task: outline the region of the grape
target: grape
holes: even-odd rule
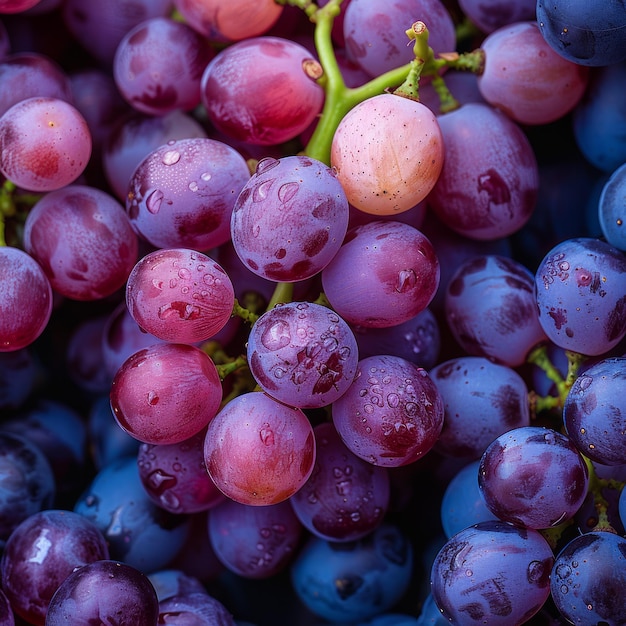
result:
[[[88,126],[85,120],[75,107],[61,99],[44,97],[33,97],[21,101],[9,108],[0,118],[0,171],[15,184],[27,190],[41,192],[56,190],[75,181],[85,169],[91,155],[92,141]]]
[[[98,560],[109,559],[108,548],[103,535],[93,523],[82,516],[67,510],[45,510],[30,516],[14,530],[6,544],[0,565],[3,589],[7,595],[15,612],[29,623],[43,626],[51,598],[64,579],[77,568]]]
[[[126,302],[131,316],[143,330],[164,341],[194,343],[209,339],[224,327],[230,318],[234,304],[234,291],[231,281],[222,268],[213,259],[202,253],[187,249],[161,249],[148,254],[138,261],[128,277],[126,288]]]
[[[328,265],[342,244],[348,226],[349,208],[344,191],[333,170],[322,162],[303,156],[291,156],[280,159],[266,158],[258,163],[255,174],[246,182],[234,205],[231,222],[231,237],[236,253],[247,268],[267,280],[291,282],[310,278]]]
[[[242,504],[263,506],[277,503],[287,499],[302,487],[312,472],[315,459],[315,441],[311,424],[301,409],[287,406],[260,392],[249,392],[238,396],[228,402],[210,423],[207,430],[204,451],[206,467],[213,481],[226,496]]]
[[[10,352],[0,352],[0,410],[16,409],[22,406],[30,396],[35,387],[38,374],[38,366],[34,357],[29,348],[24,348]]]
[[[264,506],[254,506],[243,504],[228,499],[208,513],[208,532],[212,547],[220,561],[231,571],[240,576],[255,579],[263,579],[272,576],[285,569],[293,558],[304,534],[302,526],[288,501]]]
[[[416,626],[448,626],[449,624],[448,620],[443,616],[436,604],[432,593],[429,593],[424,602]]]
[[[232,211],[238,195],[250,177],[248,167],[242,156],[227,144],[207,138],[192,138],[172,141],[154,150],[144,158],[135,170],[129,182],[126,207],[131,223],[140,236],[157,248],[172,248],[179,247],[204,250],[223,244],[230,238],[230,224]]]
[[[4,591],[0,590],[0,623],[3,626],[15,626],[15,619],[13,611],[9,601]]]
[[[187,575],[183,570],[168,568],[149,573],[148,577],[155,589],[159,602],[178,595],[186,595],[196,593],[207,593],[201,581],[191,575]]]
[[[513,259],[496,255],[481,255],[467,260],[459,266],[448,283],[445,296],[445,314],[450,330],[461,347],[470,355],[487,357],[510,367],[516,367],[524,363],[531,350],[547,339],[537,312],[533,276],[527,268]]]
[[[97,188],[81,185],[69,185],[46,194],[35,205],[28,215],[24,228],[24,247],[41,265],[55,291],[69,298],[80,300],[97,300],[112,294],[124,285],[137,260],[138,248],[137,238],[120,203],[111,196]]]
[[[249,38],[231,45],[220,51],[205,69],[201,83],[201,98],[209,119],[215,127],[229,137],[259,145],[275,145],[295,138],[309,126],[320,112],[324,101],[324,90],[314,81],[319,65],[313,60],[307,49],[293,41],[279,37],[264,36]]]
[[[0,352],[13,352],[29,346],[39,337],[46,327],[51,315],[53,303],[52,288],[40,265],[30,256],[18,248],[4,246],[0,248],[0,283],[2,287],[0,299]]]
[[[463,236],[481,240],[492,240],[508,236],[518,231],[529,219],[534,209],[539,185],[537,161],[529,140],[517,124],[503,113],[483,103],[469,103],[438,118],[445,149],[445,159],[441,172],[428,199],[429,206],[443,223]],[[473,158],[466,158],[470,149]]]
[[[407,224],[394,221],[375,221],[350,230],[338,252],[322,272],[322,284],[326,296],[337,313],[350,324],[371,328],[382,328],[399,325],[411,319],[426,308],[431,301],[439,285],[439,264],[432,244],[420,231]]]
[[[397,526],[385,523],[362,540],[346,543],[329,542],[317,537],[311,537],[299,553],[291,569],[291,576],[294,589],[301,601],[315,614],[327,620],[336,620],[342,623],[369,619],[393,607],[407,590],[412,564],[412,554],[408,539]]]
[[[390,505],[390,480],[387,468],[374,466],[358,457],[343,443],[332,423],[324,422],[314,428],[316,443],[316,461],[312,474],[302,488],[290,498],[290,502],[299,520],[314,535],[330,541],[352,541],[363,538],[381,524]]]
[[[582,65],[595,66],[604,66],[613,64],[626,60],[626,8],[619,0],[610,0],[598,6],[592,6],[582,0],[557,0],[553,1],[537,0],[536,15],[542,34],[551,47],[566,59]]]
[[[247,358],[251,373],[264,391],[281,402],[302,408],[318,408],[330,404],[347,390],[354,377],[358,360],[358,351],[355,337],[347,323],[331,310],[321,305],[304,302],[290,302],[276,307],[264,313],[253,326],[248,339]]]
[[[445,411],[443,429],[435,447],[440,453],[457,458],[478,459],[493,440],[510,429],[530,425],[528,390],[524,379],[511,367],[491,362],[488,358],[477,356],[466,356],[439,362],[429,373],[443,399]]]
[[[33,7],[42,0],[0,0],[0,13],[5,13],[9,14],[22,12],[27,10]]]
[[[126,33],[118,45],[113,62],[114,79],[121,94],[136,110],[153,115],[162,115],[176,109],[191,110],[200,103],[200,81],[205,68],[215,54],[205,39],[187,24],[165,17],[154,17],[139,23]]]
[[[214,626],[237,626],[231,614],[221,602],[206,593],[191,593],[172,597],[164,600],[159,604],[159,624],[169,624],[173,626],[190,626],[194,624],[200,625],[204,624]]]
[[[152,444],[176,444],[188,439],[202,430],[217,413],[222,399],[222,387],[215,364],[202,350],[186,344],[164,343],[140,350],[129,357],[119,369],[112,382],[110,395],[113,412],[118,424],[132,436],[142,442]]]
[[[93,624],[115,624],[119,626],[156,626],[159,618],[159,606],[154,588],[145,574],[128,564],[112,560],[99,560],[78,568],[68,576],[58,588],[51,600],[45,622],[45,626],[59,626],[69,624],[73,626],[89,626]]]
[[[173,513],[195,513],[211,509],[223,501],[224,497],[209,477],[204,462],[204,442],[207,428],[204,428],[196,434],[176,444],[140,444],[137,459],[140,478],[147,493],[155,504]]]
[[[373,464],[388,467],[397,467],[415,462],[433,447],[442,429],[444,417],[444,407],[442,398],[427,371],[402,358],[385,355],[378,355],[363,359],[359,362],[354,381],[346,393],[333,403],[332,420],[345,445],[357,456]]]
[[[573,517],[582,504],[587,493],[588,481],[588,471],[582,456],[569,438],[549,428],[533,426],[526,426],[513,429],[499,436],[487,448],[481,458],[478,477],[480,488],[489,510],[502,520],[531,528],[542,529],[557,525]]]
[[[625,204],[623,200],[626,195],[626,162],[623,165],[617,168],[603,186],[599,201],[599,219],[602,232],[608,243],[622,251],[626,251],[626,235],[622,227],[626,215],[624,215]]]
[[[480,46],[485,54],[484,69],[477,79],[480,92],[487,102],[501,110],[515,121],[522,124],[547,124],[559,119],[571,111],[583,96],[588,82],[589,68],[568,61],[558,54],[547,44],[535,20],[505,26],[489,34]]]
[[[444,162],[444,139],[437,118],[428,107],[416,101],[391,94],[381,94],[367,99],[351,109],[341,121],[333,137],[331,149],[331,163],[351,205],[364,212],[379,215],[397,214],[410,209],[426,198],[433,188],[442,170]]]
[[[466,17],[483,32],[488,34],[504,26],[520,22],[531,20],[535,18],[536,0],[516,0],[502,4],[501,0],[459,0],[459,5]]]
[[[597,531],[577,536],[568,543],[557,556],[552,570],[551,583],[552,597],[558,610],[568,622],[576,624],[622,624],[626,613],[626,601],[622,592],[625,579],[626,539],[610,532]]]
[[[565,240],[553,247],[542,260],[535,274],[536,301],[539,313],[539,322],[550,340],[558,346],[587,355],[601,355],[617,345],[626,334],[626,260],[623,253],[602,240],[582,237]]]
[[[554,560],[550,546],[539,532],[498,521],[486,521],[464,529],[449,539],[436,556],[431,573],[431,590],[436,603],[448,621],[458,626],[468,626],[480,623],[505,626],[525,623],[540,610],[550,594],[550,573]]]
[[[273,0],[232,0],[227,5],[217,0],[174,0],[174,4],[187,23],[211,41],[218,42],[229,42],[247,39],[266,33],[276,22],[283,12],[284,7]],[[245,14],[245,19],[240,18]]]
[[[564,421],[568,435],[581,453],[593,460],[604,465],[626,465],[626,442],[624,438],[626,431],[626,410],[623,406],[623,391],[626,387],[626,357],[616,357],[602,360],[585,369],[573,383],[565,401],[564,410]]]

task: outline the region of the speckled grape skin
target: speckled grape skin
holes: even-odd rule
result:
[[[564,420],[568,435],[582,454],[601,464],[614,466],[626,464],[626,357],[616,357],[603,360],[587,368],[574,382],[565,401],[564,408]]]
[[[196,343],[210,338],[222,329],[230,318],[234,304],[234,289],[229,277],[215,261],[206,255],[189,249],[163,249],[147,254],[135,265],[128,278],[126,290],[126,302],[131,315],[143,330],[165,341],[187,343]]]
[[[346,193],[349,203],[357,209],[376,215],[389,215],[407,211],[426,198],[433,188],[442,169],[444,161],[444,141],[437,118],[428,107],[416,101],[390,94],[381,94],[365,100],[349,111],[341,121],[333,137],[330,161]]]
[[[475,626],[486,624],[493,626],[517,626],[526,622],[542,608],[550,593],[550,573],[554,559],[550,546],[538,531],[518,527],[499,521],[486,521],[464,529],[449,539],[436,556],[431,570],[431,588],[435,601],[446,618],[456,626]]]
[[[428,199],[429,206],[441,221],[456,232],[472,239],[493,240],[508,236],[521,228],[529,219],[535,207],[539,183],[538,165],[531,144],[520,128],[503,113],[486,104],[469,102],[458,109],[439,118],[446,151],[444,164],[441,173]]]
[[[240,192],[250,177],[249,170],[245,160],[235,149],[222,142],[207,138],[189,138],[169,142],[149,153],[136,168],[129,182],[126,207],[132,226],[147,241],[157,248],[189,248],[202,251],[221,245],[230,239],[230,223],[233,207]]]
[[[208,425],[204,450],[206,467],[215,484],[225,495],[242,504],[261,505],[275,504],[287,499],[301,487],[311,474],[315,459],[315,441],[311,424],[301,409],[282,404],[262,392],[248,392],[230,400]]]
[[[302,302],[290,302],[276,307],[264,313],[252,327],[247,343],[247,357],[251,372],[264,391],[281,402],[302,408],[317,408],[329,405],[346,391],[354,378],[358,361],[358,350],[355,337],[347,323],[331,309],[314,303]]]
[[[51,509],[39,512],[24,520],[9,537],[0,564],[3,588],[15,613],[31,624],[43,626],[48,606],[53,595],[64,579],[78,567],[95,561],[109,558],[108,546],[102,533],[91,521],[80,515],[71,511]]]
[[[183,344],[162,343],[140,350],[129,357],[118,371],[113,380],[110,393],[111,405],[116,420],[123,430],[140,441],[151,444],[176,444],[188,439],[202,430],[216,414],[222,399],[222,386],[215,364],[200,348]]]
[[[534,293],[533,277],[530,271],[518,261],[497,255],[481,255],[464,261],[452,276],[446,288],[445,297],[445,314],[450,330],[461,347],[470,355],[486,357],[511,367],[521,366],[533,348],[546,340],[546,335],[539,322]]]
[[[480,488],[488,508],[500,519],[530,528],[545,529],[559,524],[573,517],[581,506],[586,496],[589,479],[585,462],[573,443],[564,435],[548,428],[527,426],[513,429],[495,439],[485,451],[481,458],[478,479]]]
[[[439,262],[432,244],[424,234],[410,225],[394,221],[376,221],[351,229],[347,234],[343,244],[331,262],[322,272],[322,284],[326,296],[337,313],[350,324],[376,328],[383,328],[398,325],[414,317],[429,305],[439,285],[440,273]]]
[[[291,282],[303,280],[316,274],[328,264],[340,247],[348,227],[349,209],[344,191],[333,170],[319,160],[297,155],[276,159],[268,157],[258,163],[256,171],[243,188],[234,205],[231,222],[231,239],[237,254],[246,267],[256,274],[269,280]]]
[[[626,597],[623,592],[626,585],[626,538],[609,532],[595,531],[577,536],[565,546],[557,556],[552,570],[551,581],[551,591],[556,607],[569,623],[578,624],[604,624],[617,626],[623,624],[626,613]]]
[[[536,301],[539,313],[539,321],[548,337],[558,346],[587,355],[594,356],[603,354],[619,343],[626,333],[626,256],[620,251],[602,240],[590,238],[577,238],[564,241],[552,248],[540,263],[535,276]]]
[[[346,446],[356,455],[372,464],[388,467],[397,467],[415,462],[433,447],[442,429],[444,417],[443,400],[427,371],[402,358],[385,355],[379,355],[362,359],[359,363],[354,382],[345,394],[333,403],[332,416],[336,428]]]
[[[381,524],[390,504],[390,477],[387,469],[373,465],[358,457],[345,446],[332,423],[325,422],[315,426],[316,448],[316,461],[312,474],[302,488],[289,499],[296,514],[305,527],[314,535],[330,541],[352,541],[363,538]]]

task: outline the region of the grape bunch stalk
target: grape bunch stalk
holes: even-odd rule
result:
[[[505,8],[498,0],[114,0],[0,0],[0,442],[0,625],[197,624],[232,626],[384,626],[626,623],[626,247],[625,239],[626,119],[622,90],[626,74],[626,9],[618,2],[591,7],[580,0],[517,0]]]

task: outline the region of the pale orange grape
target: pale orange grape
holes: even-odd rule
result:
[[[393,215],[409,210],[425,198],[436,183],[442,168],[444,156],[444,143],[436,116],[423,104],[407,98],[390,94],[382,94],[365,100],[354,108],[343,118],[334,135],[331,150],[331,164],[334,168],[351,205],[367,213],[378,215]]]

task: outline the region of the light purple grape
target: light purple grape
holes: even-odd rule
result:
[[[158,623],[174,626],[203,626],[234,626],[238,624],[223,603],[206,593],[197,593],[182,594],[168,598],[159,603],[159,618]]]
[[[209,339],[219,332],[230,319],[234,304],[234,289],[229,277],[213,259],[202,253],[187,249],[162,249],[147,254],[135,265],[128,278],[126,289],[126,302],[131,316],[143,330],[164,341],[194,343]]]
[[[434,248],[425,235],[410,225],[394,221],[375,221],[350,230],[337,254],[322,272],[322,283],[325,294],[333,308],[350,324],[367,327],[382,328],[398,325],[411,319],[427,307],[439,286],[439,264]]]
[[[200,103],[200,81],[205,68],[215,54],[206,39],[185,23],[166,17],[153,17],[139,23],[126,33],[118,45],[113,62],[114,79],[123,97],[137,110],[152,115],[162,115],[177,109],[189,112]]]
[[[250,177],[246,161],[235,149],[222,142],[207,138],[190,138],[167,142],[147,155],[136,168],[130,180],[126,200],[126,209],[133,227],[140,236],[154,246],[160,248],[184,247],[202,251],[219,246],[230,239],[231,215],[239,194]]]
[[[333,311],[324,306],[308,302],[293,302],[277,306],[261,315],[252,328],[247,343],[247,358],[251,373],[265,392],[284,403],[302,408],[318,408],[330,404],[344,393],[352,383],[358,362],[358,350],[355,337],[347,323]]]
[[[345,193],[333,170],[323,163],[305,156],[289,156],[280,159],[266,158],[259,162],[255,173],[246,183],[235,203],[231,223],[231,236],[234,248],[243,263],[252,271],[269,280],[291,282],[303,280],[316,274],[325,268],[339,250],[347,230],[349,210]]]
[[[138,241],[121,204],[111,196],[98,188],[81,185],[70,185],[49,193],[42,197],[29,212],[24,228],[24,245],[26,250],[41,264],[55,291],[69,298],[77,300],[96,300],[108,296],[123,287],[137,260]]]
[[[471,22],[477,26],[484,33],[490,33],[501,27],[518,22],[533,20],[535,16],[536,0],[514,0],[504,3],[500,0],[459,0],[459,5],[463,12]]]
[[[345,445],[357,456],[373,464],[388,467],[397,467],[413,463],[430,451],[439,437],[444,422],[444,406],[442,398],[427,371],[399,357],[380,355],[362,359],[359,363],[354,381],[346,393],[332,404],[332,416],[333,422]]]
[[[502,520],[530,528],[545,529],[559,524],[573,517],[581,506],[587,493],[589,479],[586,464],[580,453],[568,437],[549,428],[533,426],[527,426],[513,429],[499,436],[487,448],[481,458],[478,477],[480,488],[489,510]]]

